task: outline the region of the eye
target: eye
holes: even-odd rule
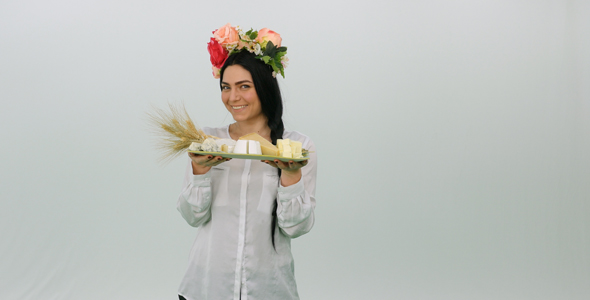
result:
[[[225,85],[221,87],[221,89],[222,91],[231,89],[228,87],[230,86]]]
[[[250,86],[246,84],[240,86],[242,87],[240,88],[245,89],[250,88]]]

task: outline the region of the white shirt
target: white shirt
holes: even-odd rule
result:
[[[302,170],[302,179],[294,185],[283,187],[280,183],[277,169],[257,160],[233,159],[214,167],[205,175],[194,175],[189,161],[182,191],[177,203],[178,210],[190,226],[199,227],[190,255],[188,268],[179,288],[179,294],[188,300],[219,299],[250,300],[299,299],[294,274],[294,266],[290,246],[290,240],[310,231],[314,223],[314,217],[317,162],[314,143],[306,136],[294,131],[284,131],[283,138],[302,142],[302,147],[310,151],[310,161]],[[231,138],[227,126],[220,128],[202,128],[206,134],[224,138]],[[272,245],[271,237],[272,211],[275,199],[277,199],[277,225],[274,236],[276,252]]]

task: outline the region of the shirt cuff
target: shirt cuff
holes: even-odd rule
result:
[[[210,186],[211,174],[212,173],[208,172],[207,173],[200,175],[193,175],[192,180],[193,186]]]
[[[278,190],[278,200],[281,201],[288,201],[299,196],[303,195],[305,192],[303,181],[303,178],[296,183],[292,185],[285,187],[280,184]]]

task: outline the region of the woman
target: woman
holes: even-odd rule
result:
[[[290,248],[291,239],[309,232],[314,223],[316,160],[314,143],[306,136],[297,132],[284,130],[282,119],[282,101],[277,81],[274,75],[283,71],[256,57],[256,53],[272,47],[280,49],[280,40],[273,42],[267,39],[266,47],[250,52],[248,42],[254,40],[252,33],[245,40],[239,37],[241,43],[246,44],[242,49],[231,49],[219,69],[214,63],[214,75],[219,75],[222,101],[236,122],[222,128],[203,128],[206,134],[235,140],[248,133],[255,132],[275,144],[277,139],[283,138],[302,142],[303,148],[310,151],[310,159],[303,162],[260,161],[217,157],[191,154],[181,195],[178,200],[178,209],[183,217],[191,226],[199,227],[189,260],[189,266],[179,289],[179,299],[299,299],[295,282],[293,260]],[[227,30],[231,36],[231,28],[228,24],[217,31]],[[219,44],[232,39],[215,39]]]

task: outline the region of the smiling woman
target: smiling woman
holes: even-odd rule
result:
[[[225,69],[224,78],[221,84],[222,96],[222,100],[228,110],[232,115],[235,121],[245,124],[253,125],[257,123],[264,124],[267,118],[262,112],[260,101],[256,92],[250,72],[239,65],[231,65]],[[242,134],[234,137],[234,139],[238,139]]]
[[[233,140],[254,132],[275,145],[278,139],[288,139],[301,142],[302,146],[310,152],[308,161],[260,161],[236,159],[230,160],[218,156],[189,153],[190,160],[181,194],[178,200],[178,210],[190,226],[200,227],[191,254],[188,268],[179,289],[179,299],[299,299],[294,274],[291,240],[310,231],[314,224],[315,190],[317,159],[313,142],[306,136],[298,132],[285,130],[282,122],[283,104],[276,74],[284,74],[286,47],[281,47],[279,34],[267,29],[245,33],[239,32],[228,24],[216,31],[209,45],[214,77],[220,79],[221,99],[226,108],[232,115],[235,122],[223,128],[203,128],[205,134]]]

